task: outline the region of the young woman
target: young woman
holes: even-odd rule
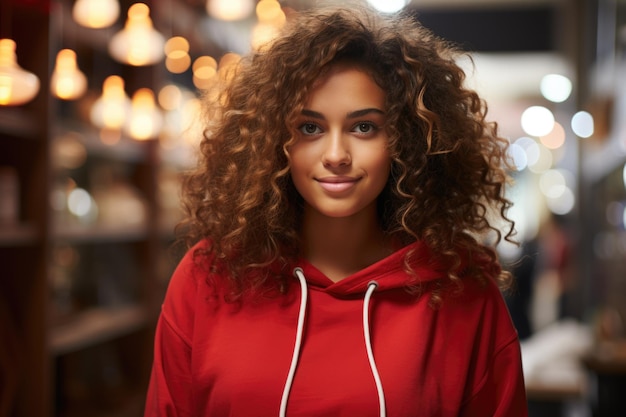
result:
[[[484,244],[487,236],[510,238],[513,226],[505,214],[511,203],[504,197],[506,141],[498,137],[496,125],[485,122],[486,108],[476,93],[463,87],[464,73],[455,63],[456,51],[408,17],[386,17],[361,8],[301,12],[275,42],[241,60],[221,97],[211,102],[210,120],[201,148],[201,163],[184,184],[189,250],[172,277],[157,329],[153,370],[145,416],[361,416],[527,416],[518,338],[498,288],[510,278],[500,267],[494,249]],[[509,225],[504,235],[497,230],[495,221]]]

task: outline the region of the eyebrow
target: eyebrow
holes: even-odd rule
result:
[[[364,109],[358,110],[348,113],[347,116],[349,118],[358,118],[366,115],[372,113],[383,115],[386,114],[382,110],[375,108],[368,108]],[[323,114],[312,110],[303,109],[301,114],[310,117],[322,120],[326,119]]]

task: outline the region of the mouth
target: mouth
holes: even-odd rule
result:
[[[330,177],[317,178],[316,180],[320,185],[323,189],[329,192],[336,193],[347,191],[356,185],[360,178],[349,177],[341,176],[334,176]]]

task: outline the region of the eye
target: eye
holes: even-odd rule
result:
[[[377,130],[377,126],[374,124],[370,122],[359,122],[354,126],[353,131],[354,131],[361,134],[368,134],[373,132]]]
[[[314,135],[319,134],[322,132],[320,127],[317,125],[313,123],[303,123],[299,128],[300,132],[306,135]]]

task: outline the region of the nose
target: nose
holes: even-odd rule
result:
[[[328,167],[336,167],[348,165],[351,163],[351,156],[347,139],[343,136],[341,132],[331,132],[326,139],[322,159],[323,164]]]

